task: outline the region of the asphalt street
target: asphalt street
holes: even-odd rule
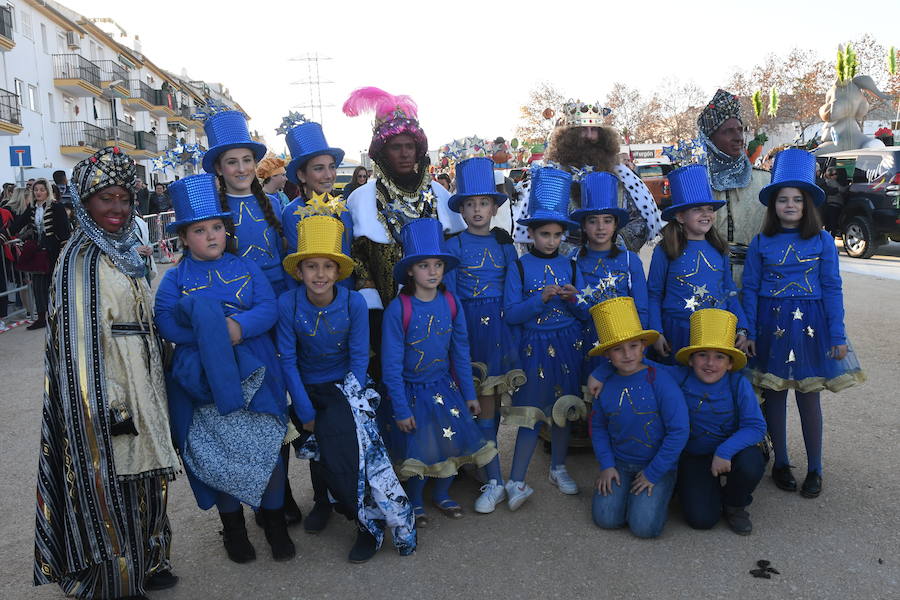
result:
[[[295,560],[275,564],[260,529],[250,526],[258,557],[254,563],[238,565],[228,561],[222,548],[217,514],[198,510],[185,478],[179,478],[171,488],[170,512],[174,534],[172,561],[181,581],[175,589],[150,594],[157,600],[208,598],[275,598],[280,599],[433,597],[444,598],[603,598],[900,599],[900,477],[896,468],[900,450],[900,405],[897,401],[900,324],[896,311],[900,300],[900,252],[892,252],[866,274],[855,272],[876,262],[847,260],[842,253],[847,328],[869,381],[839,394],[824,393],[825,450],[824,493],[813,501],[777,490],[768,475],[761,483],[750,510],[756,528],[750,537],[735,536],[721,523],[711,531],[691,531],[673,502],[665,533],[657,540],[638,540],[625,531],[601,531],[591,523],[590,504],[596,465],[591,453],[571,455],[568,468],[583,489],[578,496],[563,496],[547,482],[549,456],[538,449],[527,478],[537,492],[518,512],[510,512],[504,503],[490,516],[472,512],[478,485],[466,477],[456,483],[452,492],[467,510],[463,519],[451,522],[433,510],[431,526],[420,532],[419,550],[412,557],[400,558],[388,543],[367,565],[351,565],[345,560],[354,536],[350,523],[333,518],[326,532],[312,537],[297,527],[290,530],[299,550]],[[20,326],[0,336],[0,371],[4,383],[0,413],[2,520],[0,524],[0,599],[62,598],[56,586],[32,587],[34,493],[41,411],[43,332],[29,332]],[[311,508],[312,496],[306,463],[293,459],[290,478],[303,511]],[[805,473],[805,457],[795,408],[790,416],[790,448],[799,478]],[[500,445],[506,473],[515,431],[502,426]],[[781,572],[770,579],[753,578],[749,573],[762,558]]]

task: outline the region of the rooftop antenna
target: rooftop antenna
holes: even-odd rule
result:
[[[332,81],[322,81],[320,77],[320,70],[319,65],[320,61],[333,60],[329,57],[320,56],[317,52],[312,54],[308,53],[303,57],[290,58],[289,61],[300,62],[305,62],[307,65],[307,79],[292,82],[291,85],[297,85],[308,86],[309,94],[309,99],[308,104],[301,104],[291,107],[294,109],[301,109],[309,111],[312,120],[323,123],[323,108],[333,107],[333,104],[322,104],[321,86],[335,83]]]

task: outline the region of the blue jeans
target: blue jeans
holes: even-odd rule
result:
[[[731,471],[725,475],[726,481],[725,486],[721,485],[719,477],[713,477],[710,471],[713,455],[698,455],[682,454],[678,469],[678,491],[679,499],[685,519],[693,529],[711,529],[719,520],[724,506],[745,507],[751,504],[753,492],[762,478],[765,467],[765,461],[761,450],[756,444],[738,452],[731,459]]]
[[[674,469],[665,474],[654,486],[650,495],[645,491],[637,495],[630,493],[631,483],[644,466],[626,463],[617,460],[615,465],[621,481],[620,485],[612,482],[612,493],[606,496],[600,495],[595,486],[592,507],[592,517],[597,526],[606,529],[621,528],[627,524],[633,534],[641,538],[650,538],[657,537],[661,534],[667,519],[668,505],[673,492],[677,474]]]

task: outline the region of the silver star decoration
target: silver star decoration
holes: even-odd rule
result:
[[[792,314],[794,320],[802,320],[804,312],[803,314],[800,310],[798,306]]]
[[[281,125],[275,130],[278,135],[286,135],[289,130],[300,124],[308,122],[304,115],[295,111],[290,111],[287,116],[283,117]]]
[[[784,335],[785,331],[785,330],[779,327],[776,327],[775,331],[773,333],[776,338],[780,338]]]
[[[788,358],[785,363],[791,363],[796,361],[795,355],[793,350],[790,350]]]
[[[590,285],[589,285],[581,290],[584,295],[589,298],[593,296],[597,289]]]
[[[455,408],[451,408],[449,412],[453,417],[457,417],[458,418],[460,414],[460,410],[459,409],[454,407]]]
[[[616,276],[610,273],[602,280],[605,288],[608,289],[614,289],[616,285],[617,280]]]
[[[814,338],[815,330],[810,326],[809,326],[805,329],[805,333],[811,338]]]
[[[443,396],[439,393],[438,393],[433,396],[434,403],[440,405],[444,405],[444,403]]]
[[[685,299],[685,309],[689,309],[692,313],[696,310],[698,306],[698,302],[696,297],[693,297]]]
[[[587,304],[587,298],[583,293],[580,293],[576,294],[577,304]]]
[[[709,294],[706,284],[701,285],[703,286],[694,286],[694,294],[702,298]]]
[[[428,190],[423,193],[423,199],[430,204],[433,204],[435,200],[435,196],[432,190],[429,188]]]
[[[453,435],[457,434],[449,427],[445,427],[447,428],[442,428],[443,433],[443,437],[452,440]]]

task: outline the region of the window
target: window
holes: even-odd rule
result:
[[[65,33],[57,30],[56,40],[57,38],[57,53],[63,54],[67,52],[67,42]]]
[[[17,97],[17,103],[20,108],[22,106],[23,90],[23,82],[18,79],[14,79],[14,85],[15,89],[14,90]]]
[[[40,108],[39,103],[38,91],[36,87],[28,84],[28,103],[29,107],[32,111],[39,112]]]
[[[40,23],[40,32],[42,48],[45,54],[49,54],[49,51],[46,27],[44,23]]]
[[[49,118],[51,122],[56,122],[56,119],[54,103],[54,98],[52,92],[48,92],[47,102]]]
[[[31,16],[29,12],[21,11],[21,18],[22,32],[24,36],[28,39],[33,40],[33,32]]]

